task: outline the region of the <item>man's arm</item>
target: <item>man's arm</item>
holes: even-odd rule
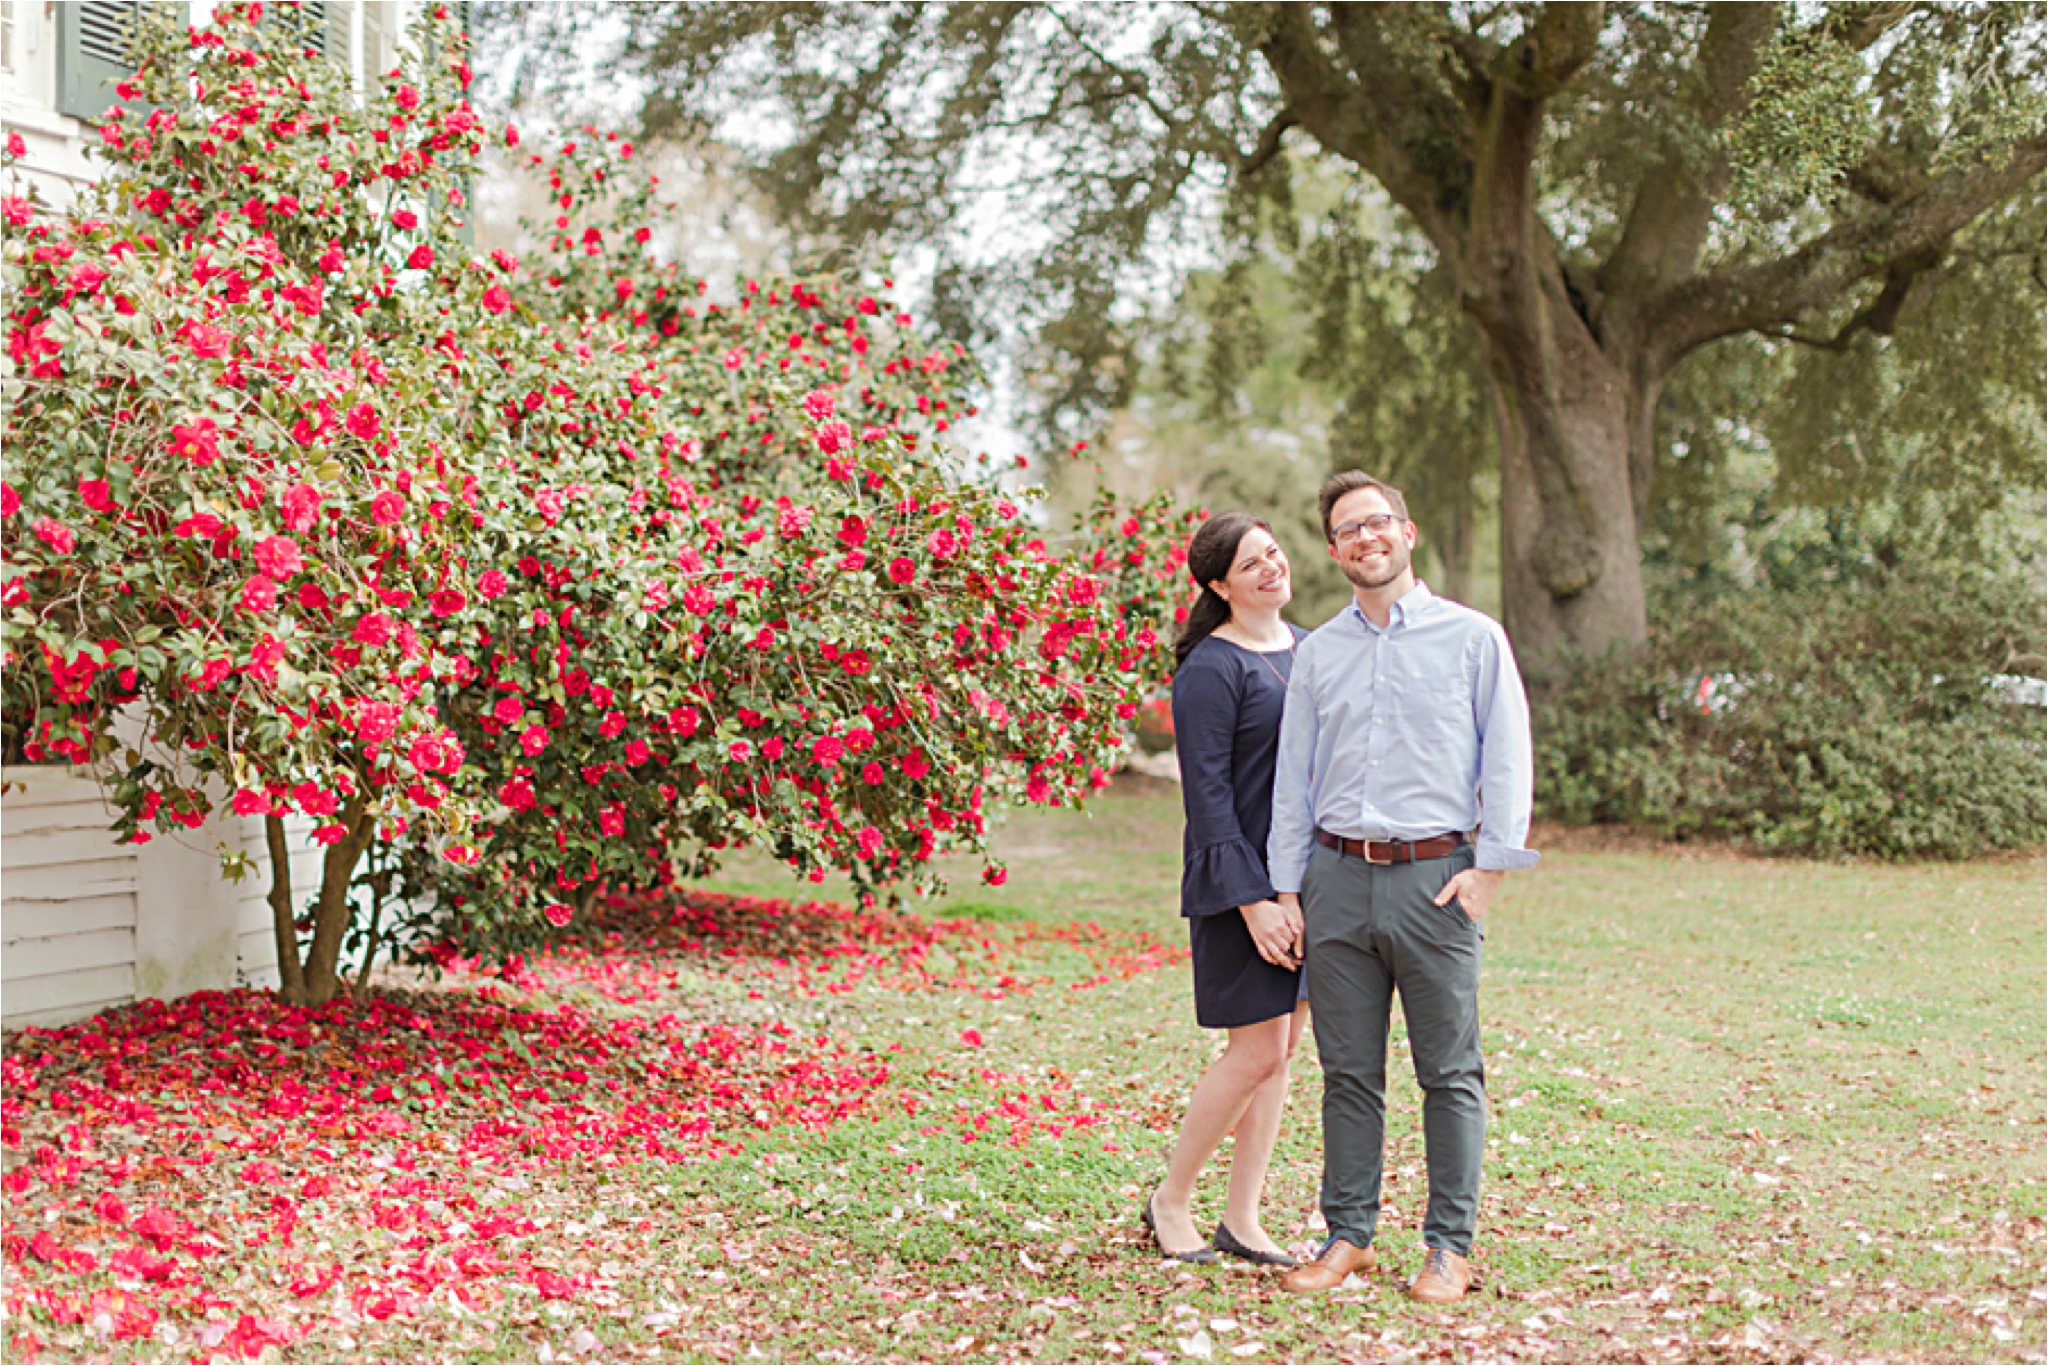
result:
[[[1298,652],[1287,691],[1280,733],[1273,793],[1273,812],[1268,844],[1268,870],[1275,892],[1284,902],[1299,893],[1314,838],[1314,817],[1311,790],[1312,772],[1319,725],[1310,685],[1313,663],[1307,651]]]
[[[1526,694],[1508,640],[1495,626],[1480,653],[1474,691],[1474,719],[1480,738],[1479,788],[1482,820],[1474,867],[1454,876],[1435,900],[1445,906],[1455,897],[1474,920],[1483,918],[1507,872],[1535,866],[1540,856],[1526,847],[1533,805],[1533,751],[1530,717]]]

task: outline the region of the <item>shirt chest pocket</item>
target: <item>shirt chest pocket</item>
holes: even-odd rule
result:
[[[1459,734],[1470,728],[1472,690],[1470,680],[1462,671],[1414,674],[1401,680],[1399,689],[1401,701],[1400,713],[1403,723],[1412,729]]]

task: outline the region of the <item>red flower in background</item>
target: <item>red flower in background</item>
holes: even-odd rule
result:
[[[309,484],[299,483],[288,488],[280,499],[286,528],[299,534],[312,530],[316,522],[323,497],[319,491]]]
[[[287,536],[274,535],[257,542],[253,552],[257,564],[264,574],[275,580],[285,580],[296,576],[305,566],[299,546]]]
[[[73,553],[76,543],[75,534],[63,524],[51,518],[45,517],[36,521],[32,528],[33,534],[47,546],[55,555],[68,556]]]
[[[218,429],[212,419],[200,419],[193,423],[172,427],[172,447],[176,453],[196,466],[206,467],[219,458]]]

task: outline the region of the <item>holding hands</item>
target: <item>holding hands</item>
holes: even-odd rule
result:
[[[1303,950],[1303,921],[1297,897],[1287,896],[1279,900],[1264,900],[1239,907],[1260,957],[1273,965],[1291,970],[1300,967]]]

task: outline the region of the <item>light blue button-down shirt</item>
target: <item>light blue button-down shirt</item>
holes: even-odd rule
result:
[[[1528,703],[1508,640],[1497,622],[1460,604],[1436,597],[1420,582],[1393,605],[1386,629],[1374,626],[1354,602],[1298,646],[1281,727],[1268,861],[1275,892],[1299,892],[1318,827],[1351,839],[1416,840],[1478,828],[1476,867],[1511,871],[1533,866],[1540,856],[1525,847],[1531,814],[1534,769]]]

